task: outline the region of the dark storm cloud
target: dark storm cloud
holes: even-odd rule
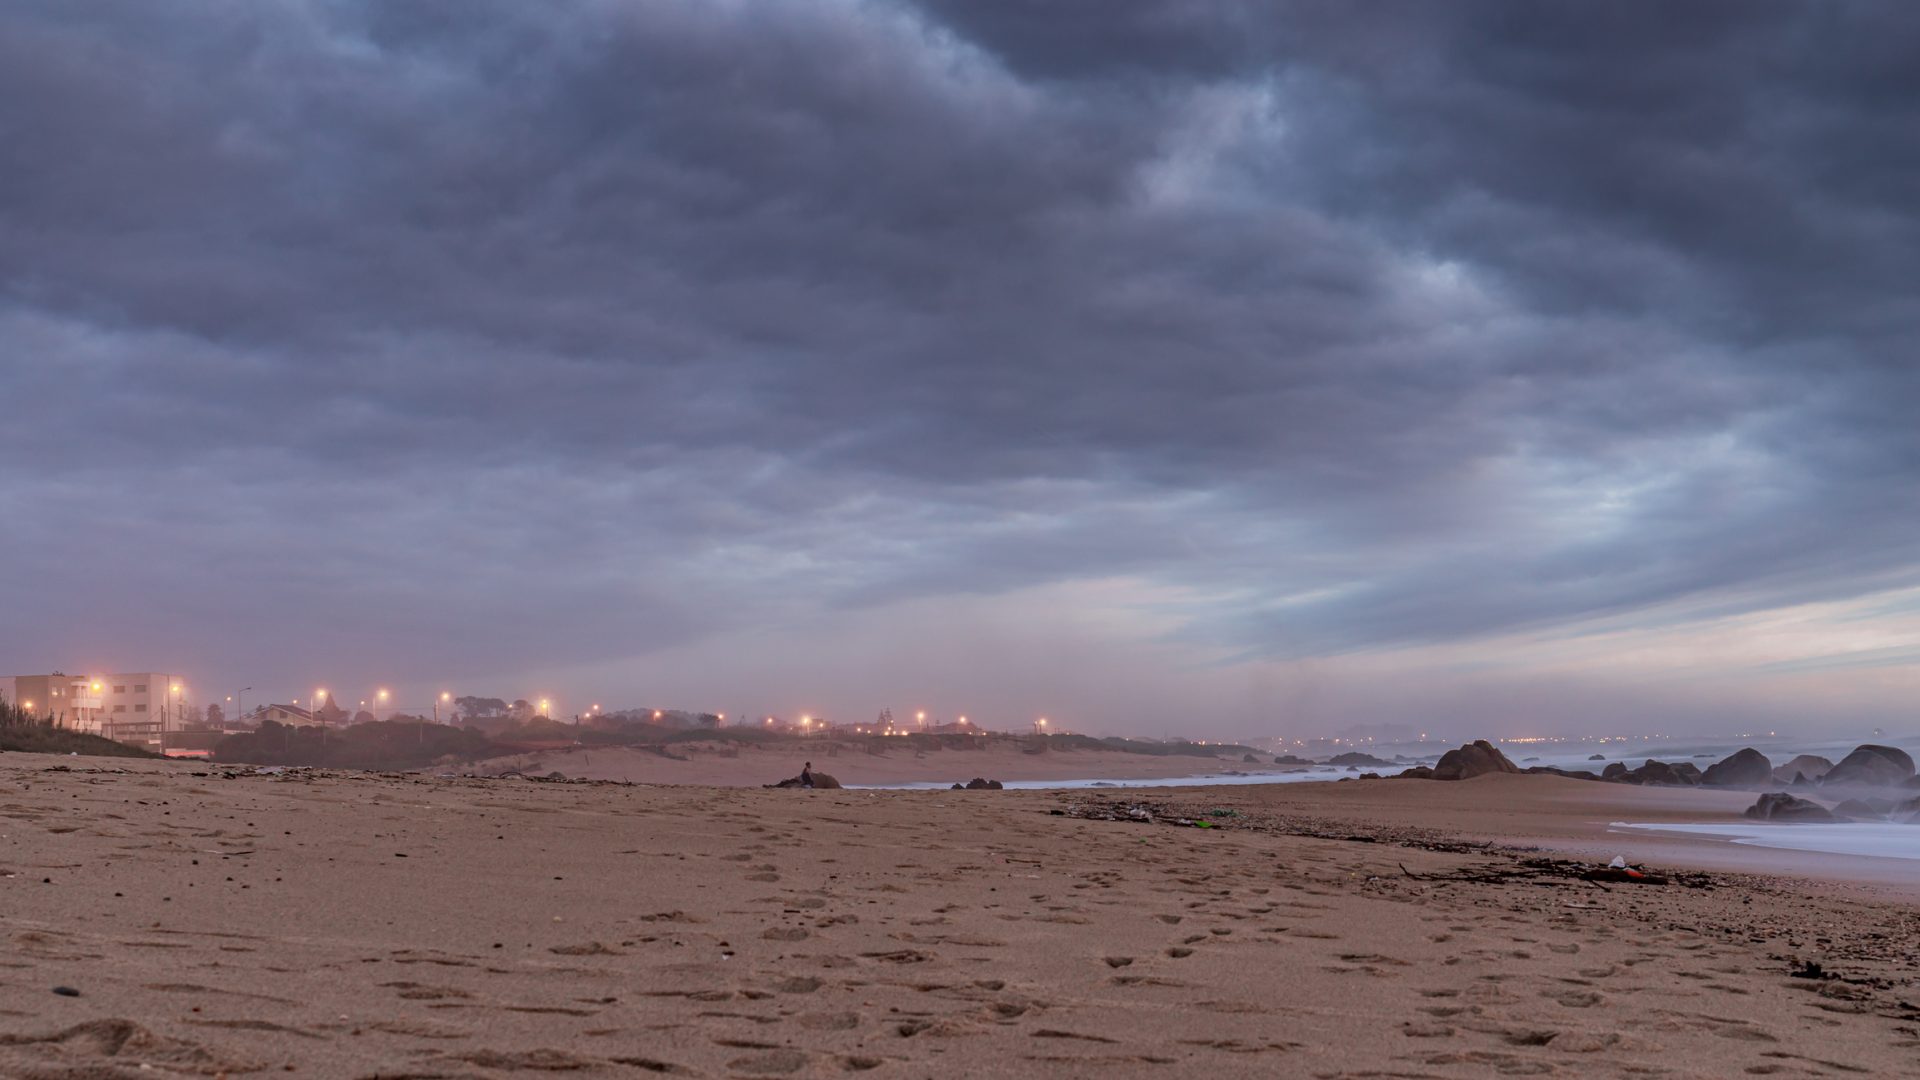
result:
[[[9,403],[1,509],[37,524],[8,532],[4,553],[52,596],[82,575],[153,582],[157,602],[218,614],[293,609],[333,656],[350,655],[385,625],[449,662],[627,656],[707,629],[801,610],[1124,575],[1194,590],[1188,634],[1247,655],[1308,655],[1551,625],[1691,599],[1738,609],[1880,589],[1914,570],[1919,233],[1920,21],[1904,5],[1431,5],[843,3],[583,3],[21,4],[8,11],[0,47],[0,391]],[[117,509],[76,546],[61,526],[102,505]]]

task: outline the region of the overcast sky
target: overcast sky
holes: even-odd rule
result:
[[[438,691],[762,712],[866,719],[882,708],[1122,733],[1300,734],[1395,721],[1462,735],[1920,725],[1920,11],[1908,3],[1683,3],[882,2],[15,0],[0,11],[0,656],[9,670],[179,670],[206,701],[251,684],[253,700],[393,685],[405,705]]]

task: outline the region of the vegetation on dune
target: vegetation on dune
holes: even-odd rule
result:
[[[103,737],[56,726],[48,718],[36,717],[17,705],[0,700],[0,751],[110,757],[153,758],[160,756],[143,749],[114,741]]]
[[[210,758],[216,762],[329,767],[370,770],[392,770],[417,768],[448,760],[471,760],[508,752],[477,731],[418,721],[377,721],[334,730],[316,726],[293,727],[265,720],[255,732],[230,735],[215,745]]]

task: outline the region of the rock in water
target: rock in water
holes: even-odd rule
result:
[[[1505,773],[1516,774],[1522,771],[1500,751],[1485,740],[1477,741],[1447,752],[1433,768],[1432,778],[1436,780],[1460,780],[1490,773]]]
[[[1777,767],[1773,770],[1774,778],[1783,783],[1794,783],[1797,776],[1809,781],[1818,780],[1833,768],[1833,763],[1824,757],[1803,754],[1796,757],[1784,765]]]
[[[1775,792],[1761,795],[1754,805],[1745,811],[1745,816],[1751,819],[1764,821],[1810,823],[1833,823],[1839,820],[1831,811],[1817,803],[1785,793]]]
[[[1003,790],[1003,784],[999,781],[975,777],[964,785],[964,790]],[[963,786],[955,784],[956,789]]]
[[[1708,768],[1700,779],[1703,784],[1718,786],[1759,787],[1767,785],[1773,778],[1772,764],[1766,756],[1751,748],[1744,748]]]
[[[1850,784],[1895,785],[1903,783],[1916,774],[1912,758],[1903,751],[1893,747],[1864,743],[1830,769],[1822,779],[1822,784]]]

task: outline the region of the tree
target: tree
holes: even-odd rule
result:
[[[508,711],[508,704],[503,700],[498,698],[471,696],[462,696],[455,699],[454,703],[460,715],[469,718],[481,718],[502,715]]]
[[[206,711],[206,723],[209,728],[216,729],[224,728],[225,722],[224,710],[218,703],[208,704]]]
[[[352,723],[357,724],[376,722],[377,718],[373,713],[364,710],[360,710],[355,713],[352,718]]]

